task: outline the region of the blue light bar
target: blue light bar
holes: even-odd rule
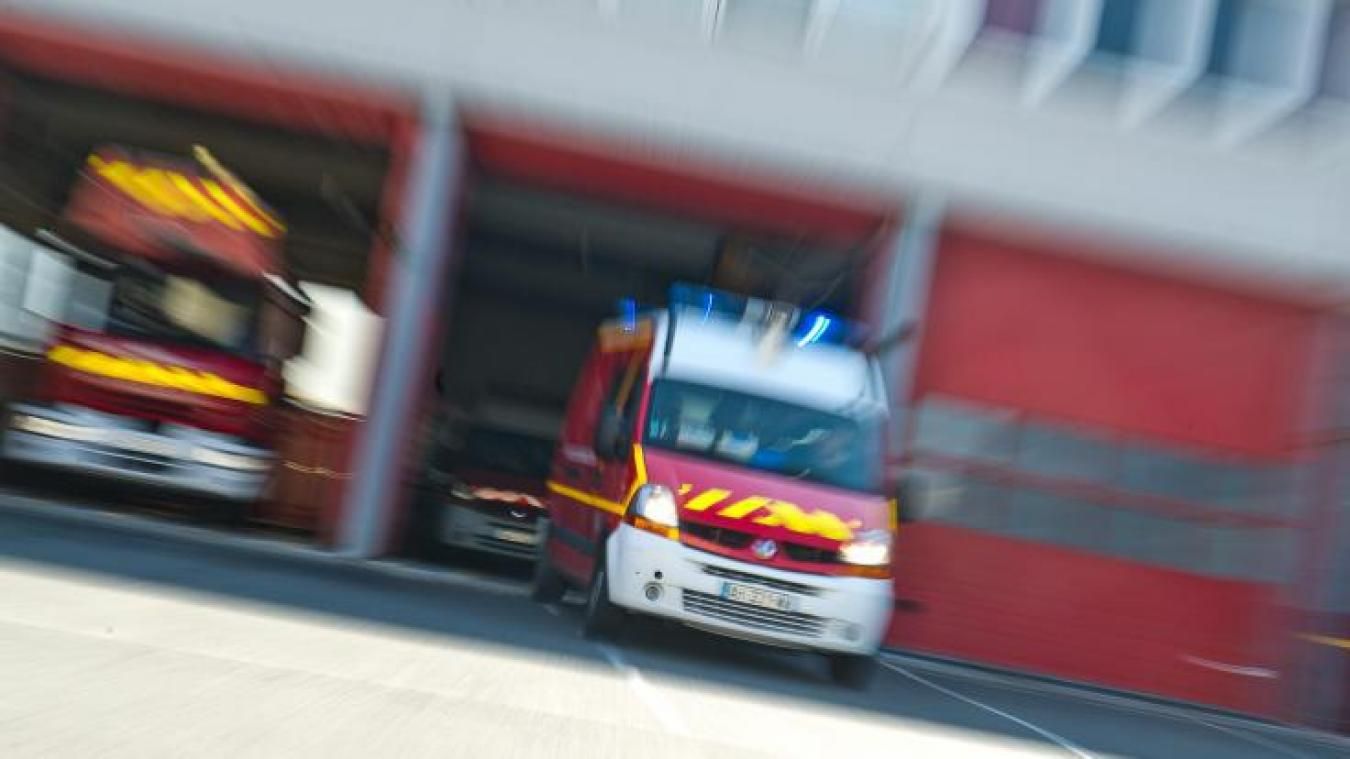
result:
[[[637,322],[637,313],[638,309],[636,300],[632,298],[625,298],[620,301],[620,312],[622,321],[623,329],[628,332],[632,332],[636,330]]]
[[[742,296],[708,287],[683,283],[677,283],[671,286],[669,293],[669,304],[672,309],[686,309],[696,311],[704,322],[716,317],[738,320],[744,317],[752,300]]]
[[[797,347],[803,347],[813,344],[844,344],[848,339],[853,326],[837,315],[823,311],[813,311],[804,315],[793,334]]]
[[[722,320],[739,321],[746,319],[763,319],[769,311],[770,302],[695,284],[675,283],[669,289],[669,305],[672,309],[689,312],[691,317],[704,322],[714,318]],[[841,345],[860,341],[864,334],[863,326],[848,321],[836,314],[821,310],[814,310],[803,314],[797,310],[789,319],[790,338],[799,348],[814,344],[828,344]]]

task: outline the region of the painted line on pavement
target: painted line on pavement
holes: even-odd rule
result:
[[[1028,721],[933,682],[891,662],[882,659],[880,663],[887,668],[901,675],[946,695],[1010,721],[1057,745],[1081,759],[1092,759],[1093,755],[1062,736],[1040,727]]]
[[[657,691],[641,674],[636,668],[627,663],[619,651],[611,646],[603,644],[596,644],[603,655],[615,669],[625,676],[629,686],[667,732],[681,736],[688,736],[690,731],[674,706]]]
[[[1012,672],[1001,672],[944,660],[913,656],[889,651],[884,657],[910,669],[965,681],[1027,693],[1059,697],[1129,713],[1159,717],[1181,722],[1189,722],[1201,719],[1212,725],[1222,725],[1232,729],[1274,737],[1311,742],[1344,752],[1350,750],[1350,738],[1310,728],[1289,726],[1231,713],[1211,710],[1203,706],[1164,702],[1124,693],[1113,693],[1069,682],[1057,682],[1041,678],[1020,676]]]

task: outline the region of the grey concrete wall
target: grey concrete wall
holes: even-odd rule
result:
[[[1032,108],[1009,88],[1018,60],[968,54],[941,88],[918,87],[892,68],[842,71],[815,64],[809,56],[754,55],[729,44],[711,43],[683,25],[632,24],[603,16],[591,0],[498,2],[399,0],[336,6],[316,0],[214,2],[210,0],[0,0],[11,7],[110,28],[121,28],[276,64],[336,71],[395,87],[451,89],[463,104],[508,114],[581,122],[631,144],[719,159],[725,166],[772,165],[796,174],[805,187],[827,177],[901,198],[917,188],[941,192],[958,212],[964,209],[1088,233],[1120,235],[1168,261],[1350,293],[1350,213],[1350,132],[1333,109],[1234,149],[1219,150],[1210,131],[1152,125],[1127,130],[1098,100],[1052,97]]]

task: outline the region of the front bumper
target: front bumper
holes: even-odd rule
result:
[[[5,418],[6,426],[0,438],[0,456],[11,461],[61,469],[95,477],[103,477],[153,489],[162,489],[238,502],[254,502],[261,497],[271,468],[272,454],[264,449],[219,438],[208,433],[181,426],[165,432],[145,432],[118,422],[121,418],[76,407],[14,404]],[[65,435],[41,434],[17,426],[20,419],[34,419]],[[247,469],[205,463],[211,458],[256,462]]]
[[[524,510],[512,511],[510,507],[479,508],[462,503],[448,502],[440,510],[438,534],[441,543],[448,546],[522,559],[533,560],[537,557],[540,538],[538,513]]]
[[[843,653],[869,655],[877,652],[886,629],[893,604],[891,583],[886,580],[802,574],[736,561],[694,549],[624,524],[610,536],[606,552],[611,601],[631,611],[662,617],[716,633],[784,647]],[[727,582],[787,594],[792,600],[792,610],[768,609],[723,597]]]

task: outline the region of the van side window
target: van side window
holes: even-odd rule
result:
[[[627,362],[615,368],[606,400],[606,407],[620,411],[624,429],[631,429],[636,417],[642,386],[642,363],[638,356],[632,356]]]
[[[604,401],[599,410],[595,426],[594,450],[602,457],[615,457],[632,442],[635,418],[641,391],[641,363],[636,356],[631,356],[627,362],[614,368],[610,374],[604,394]]]

